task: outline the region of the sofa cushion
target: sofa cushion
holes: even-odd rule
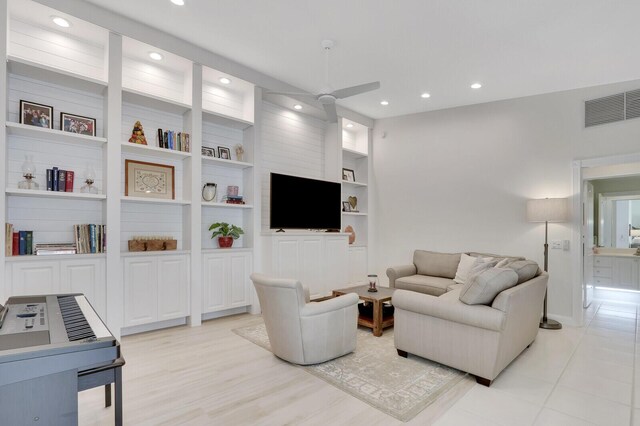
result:
[[[519,261],[514,261],[507,264],[506,267],[515,271],[518,275],[518,279],[517,284],[520,284],[531,279],[535,277],[538,273],[539,268],[537,263],[531,260],[517,260]]]
[[[497,268],[493,267],[471,276],[460,292],[460,301],[469,305],[481,304],[486,305],[490,305],[498,294],[503,291],[516,285],[518,278],[518,274],[513,270],[509,268]]]
[[[447,291],[448,293],[459,288],[465,287],[464,286],[464,284],[459,284],[453,283],[447,287]]]
[[[446,293],[448,286],[455,284],[452,279],[431,276],[419,275],[415,275],[399,278],[395,281],[395,288],[413,291],[427,294],[435,296],[439,296]]]
[[[478,258],[470,256],[462,252],[460,259],[454,279],[455,282],[459,284],[465,284],[468,277],[470,271],[472,267]]]
[[[497,260],[500,261],[505,259],[520,260],[525,260],[525,258],[521,256],[515,256],[503,255],[487,253],[473,252],[469,252],[468,255],[474,257],[492,258]]]
[[[451,254],[434,252],[422,250],[415,250],[414,254],[413,261],[417,269],[417,274],[438,277],[453,279],[455,277],[461,255],[460,253]]]

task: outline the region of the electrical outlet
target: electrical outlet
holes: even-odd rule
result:
[[[562,249],[562,240],[553,240],[551,243],[551,249]]]

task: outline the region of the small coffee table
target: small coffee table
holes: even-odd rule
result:
[[[384,287],[378,287],[378,292],[368,292],[369,285],[361,285],[337,290],[333,290],[332,295],[335,297],[349,293],[356,293],[360,300],[373,303],[373,318],[359,315],[357,324],[372,329],[374,336],[378,337],[382,335],[384,328],[391,327],[394,323],[394,319],[393,315],[383,318],[383,303],[391,300],[395,289]]]

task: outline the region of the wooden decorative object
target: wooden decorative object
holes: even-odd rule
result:
[[[177,250],[177,240],[169,239],[151,239],[147,240],[141,239],[128,240],[128,248],[130,252],[150,251],[154,251]]]

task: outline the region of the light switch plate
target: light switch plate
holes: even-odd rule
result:
[[[551,243],[551,249],[562,249],[562,240],[553,240]]]
[[[570,240],[563,240],[563,249],[564,251],[568,251],[570,248]]]

